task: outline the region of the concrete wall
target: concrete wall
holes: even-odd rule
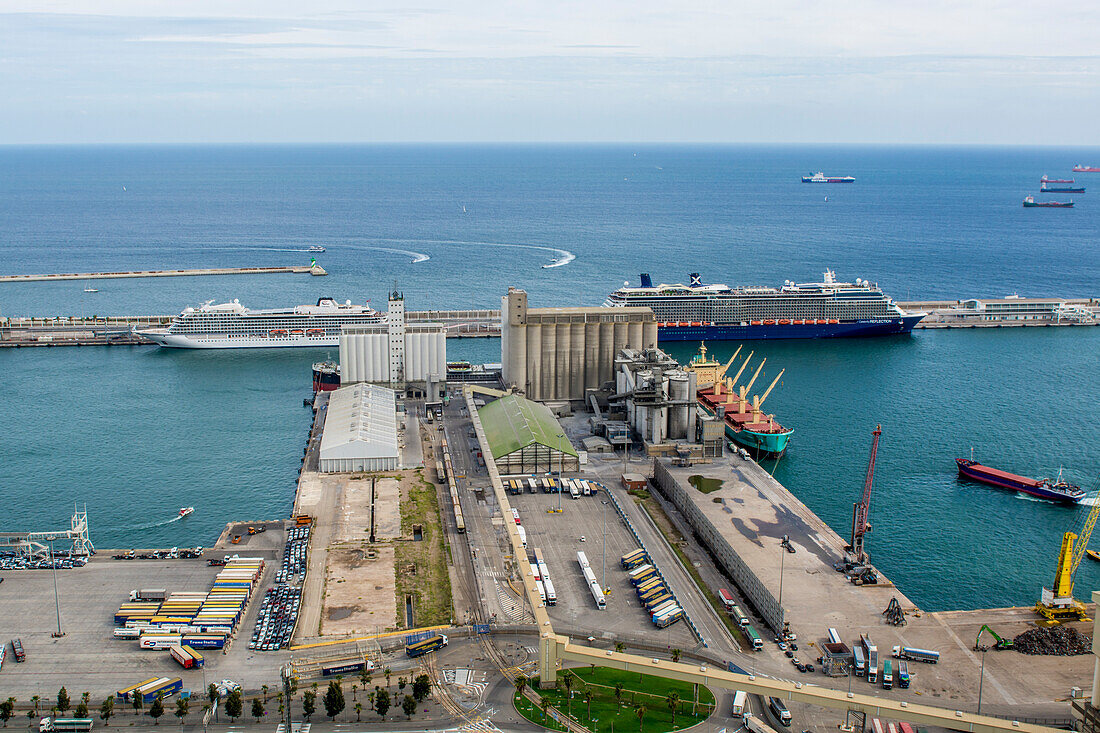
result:
[[[735,583],[743,595],[752,605],[772,630],[778,634],[783,628],[784,611],[775,598],[717,529],[695,504],[687,489],[679,484],[659,460],[654,460],[654,482],[660,491],[677,509],[689,523],[699,539],[716,559],[722,569]]]
[[[320,472],[324,473],[347,472],[371,472],[395,470],[399,468],[397,457],[388,457],[386,458],[352,458],[320,459],[319,464]]]

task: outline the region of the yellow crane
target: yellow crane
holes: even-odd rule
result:
[[[1054,583],[1051,589],[1043,587],[1040,601],[1035,606],[1036,612],[1052,621],[1087,620],[1085,604],[1073,598],[1073,588],[1074,576],[1086,552],[1088,544],[1100,514],[1100,495],[1094,494],[1093,504],[1085,519],[1079,534],[1071,530],[1064,534],[1057,563]]]

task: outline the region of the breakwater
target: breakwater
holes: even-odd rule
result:
[[[35,274],[17,275],[0,275],[0,283],[62,281],[108,279],[166,277],[253,274],[308,274],[316,276],[323,276],[328,274],[320,265],[314,264],[306,266],[252,267],[208,268],[164,270],[146,270],[103,272]]]

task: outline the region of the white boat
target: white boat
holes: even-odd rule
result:
[[[318,245],[313,245],[308,248],[307,252],[324,252],[326,251],[325,247]]]
[[[341,304],[331,298],[320,298],[316,305],[302,305],[288,309],[248,309],[236,300],[218,305],[211,300],[196,308],[187,307],[167,328],[134,329],[135,334],[164,347],[203,349],[228,348],[264,348],[338,346],[341,327],[349,325],[370,325],[383,323],[383,315],[366,305],[353,305],[350,300]]]
[[[181,518],[188,516],[194,512],[194,507],[183,507],[179,509],[178,517]]]

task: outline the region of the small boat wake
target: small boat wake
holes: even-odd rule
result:
[[[167,520],[160,521],[139,525],[129,528],[133,530],[146,530],[166,526],[179,521],[184,517],[182,516],[178,515]]]
[[[450,245],[513,248],[549,252],[555,255],[555,259],[540,267],[547,269],[565,266],[576,259],[576,255],[568,250],[549,246],[520,243],[488,242],[484,241],[452,240],[411,239],[389,239],[384,241],[394,242]],[[400,250],[386,250],[411,254],[417,254]],[[417,255],[427,260],[429,255]],[[370,247],[376,249],[384,249],[386,248]],[[424,260],[418,259],[413,263]]]
[[[410,264],[414,264],[430,260],[430,255],[414,251],[401,249],[381,247],[371,246],[364,246],[363,249],[387,252],[397,254],[408,256],[413,258]]]
[[[1097,505],[1095,504],[1100,503],[1100,494],[1095,496],[1089,496],[1082,499],[1078,504],[1081,506],[1087,506],[1091,507]]]

